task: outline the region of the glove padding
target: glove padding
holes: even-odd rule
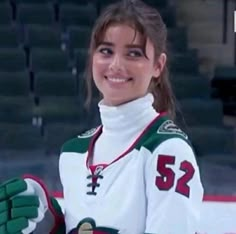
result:
[[[39,182],[31,178],[19,179],[21,178],[17,178],[8,181],[0,185],[0,234],[27,234],[31,233],[35,230],[38,223],[42,221],[48,208],[49,198],[47,193]]]

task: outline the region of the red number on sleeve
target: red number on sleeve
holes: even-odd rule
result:
[[[172,169],[167,166],[175,165],[175,158],[174,156],[164,155],[159,155],[157,158],[157,171],[159,172],[160,176],[156,176],[156,180],[155,183],[158,189],[167,191],[171,189],[174,185],[175,177],[175,173]],[[180,165],[180,170],[184,172],[185,172],[184,175],[179,178],[178,178],[175,191],[187,197],[189,197],[190,193],[190,189],[188,183],[193,177],[195,170],[191,163],[187,161],[183,161]]]
[[[187,161],[183,161],[180,166],[180,170],[185,172],[185,174],[181,177],[178,179],[176,189],[175,191],[187,197],[189,197],[190,193],[190,189],[188,183],[192,178],[194,174],[195,170],[191,163],[190,163]]]
[[[174,171],[170,168],[166,167],[169,165],[174,165],[175,161],[175,157],[171,156],[163,155],[159,155],[157,161],[157,170],[160,174],[160,176],[157,176],[156,179],[156,186],[161,190],[169,190],[174,184],[175,175]]]

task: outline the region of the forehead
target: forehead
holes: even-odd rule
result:
[[[137,44],[143,45],[144,41],[144,37],[138,30],[131,26],[123,24],[114,24],[109,26],[108,26],[106,30],[104,31],[102,40],[105,41],[116,43]]]

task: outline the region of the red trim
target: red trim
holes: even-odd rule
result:
[[[166,115],[166,112],[162,112],[153,119],[148,125],[141,133],[129,148],[114,160],[109,164],[108,163],[107,167],[112,164],[119,160],[129,153],[129,152],[133,150],[134,147],[143,135],[151,128],[154,123],[162,117]],[[95,143],[97,139],[100,135],[102,132],[102,125],[99,130],[97,132],[93,137],[89,145],[87,158],[86,162],[87,166],[88,169],[89,167],[89,160],[92,156],[93,151]]]
[[[232,196],[218,195],[205,195],[203,199],[204,202],[236,202],[236,196]],[[54,192],[52,195],[56,198],[63,199],[63,193],[61,192]]]
[[[45,193],[49,209],[52,213],[55,219],[55,222],[53,227],[50,233],[51,234],[56,233],[57,229],[58,226],[64,223],[64,217],[63,217],[59,215],[58,214],[55,210],[51,203],[49,194],[45,185],[38,177],[37,177],[29,174],[25,174],[24,176],[23,174],[23,179],[31,179],[37,182],[41,186]]]
[[[210,202],[236,202],[236,196],[232,196],[220,195],[205,195],[203,201]]]
[[[89,145],[87,157],[86,162],[87,168],[89,168],[89,159],[90,159],[93,152],[94,145],[97,139],[100,135],[102,132],[102,127],[101,125],[95,133],[91,140],[90,144]]]
[[[53,192],[52,195],[52,196],[56,198],[60,198],[63,199],[63,192],[55,191],[57,192]]]

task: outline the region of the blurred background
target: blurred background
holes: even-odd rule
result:
[[[113,0],[0,0],[0,181],[27,173],[31,173],[42,178],[51,190],[61,190],[58,172],[58,163],[60,148],[66,140],[77,135],[90,128],[97,126],[100,122],[97,107],[98,94],[96,91],[90,111],[86,111],[83,106],[85,98],[85,83],[84,70],[92,25],[104,7]],[[236,10],[236,2],[231,0],[147,0],[145,1],[159,10],[168,28],[169,67],[171,72],[170,77],[178,102],[177,122],[189,135],[195,148],[198,162],[200,167],[202,180],[206,194],[215,195],[236,195],[236,63],[236,42],[233,23],[234,10]]]

